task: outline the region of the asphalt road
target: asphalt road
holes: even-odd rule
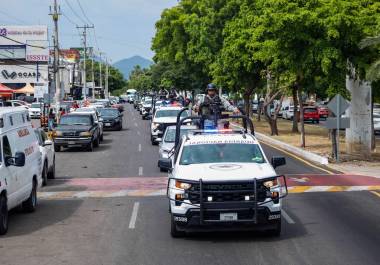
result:
[[[142,121],[140,115],[128,105],[124,114],[125,128],[119,132],[106,132],[102,145],[91,154],[75,149],[57,153],[57,179],[49,182],[48,186],[43,189],[43,193],[58,192],[56,197],[40,200],[37,211],[31,214],[25,214],[18,210],[12,211],[10,218],[10,225],[8,234],[0,238],[0,264],[26,264],[30,265],[57,264],[93,265],[104,264],[272,264],[379,264],[380,256],[380,197],[367,191],[351,192],[325,192],[290,194],[284,201],[283,232],[280,238],[274,238],[258,233],[214,233],[192,234],[182,239],[173,239],[170,235],[170,224],[166,198],[162,196],[148,196],[137,193],[133,196],[125,196],[109,198],[101,196],[105,187],[111,183],[122,186],[135,185],[149,186],[152,192],[156,189],[154,179],[165,180],[165,174],[160,173],[157,167],[158,148],[150,144],[148,121]],[[287,157],[287,165],[278,169],[278,173],[305,176],[326,173],[268,146],[264,146],[268,157],[282,155]],[[83,191],[83,197],[64,198],[70,190]],[[95,198],[87,197],[86,192],[97,188],[99,197]]]

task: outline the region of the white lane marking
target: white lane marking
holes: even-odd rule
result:
[[[140,176],[144,175],[143,174],[143,167],[139,167],[138,174]]]
[[[132,213],[129,225],[129,229],[135,229],[135,228],[137,217],[138,212],[139,208],[139,202],[135,202],[134,204]]]
[[[286,221],[290,224],[295,224],[295,221],[287,214],[285,210],[282,209],[281,212],[282,215]]]
[[[136,123],[133,124],[137,127],[138,127],[138,124]]]
[[[139,144],[138,149],[139,153],[140,152],[142,151],[142,147],[141,144]]]
[[[140,131],[137,131],[137,135],[141,136],[139,135],[141,135]]]

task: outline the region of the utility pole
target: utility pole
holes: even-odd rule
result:
[[[86,25],[82,26],[77,26],[78,29],[83,29],[83,38],[84,54],[83,58],[84,63],[83,68],[83,83],[82,92],[84,96],[84,100],[88,99],[87,98],[87,92],[86,81],[87,83],[86,76],[86,65],[87,47],[87,29],[91,28],[95,28],[94,27],[93,25],[89,26],[90,25]]]
[[[99,64],[100,69],[99,70],[99,75],[100,83],[99,81],[100,90],[101,92],[103,87],[101,86],[103,85],[102,82],[102,54],[104,54],[104,53],[99,51],[99,55],[100,59]]]
[[[108,60],[106,57],[106,71],[105,86],[105,96],[108,100],[109,96],[109,87],[108,89],[109,81],[109,69]]]
[[[59,72],[59,48],[58,27],[58,21],[60,14],[61,16],[60,9],[60,8],[57,3],[57,0],[54,0],[54,4],[53,9],[50,5],[50,11],[49,15],[51,15],[54,22],[54,68],[53,66],[54,72],[55,96],[55,102],[57,111],[56,113],[60,112],[59,111],[61,98],[61,84]]]
[[[92,98],[95,99],[95,82],[94,78],[95,80],[94,71],[94,56],[91,57],[92,63]]]

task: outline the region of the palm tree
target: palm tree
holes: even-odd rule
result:
[[[370,81],[380,80],[380,58],[379,58],[373,63],[372,63],[367,72],[366,79]],[[380,45],[380,35],[378,36],[365,38],[359,43],[359,47],[362,49],[372,46]]]

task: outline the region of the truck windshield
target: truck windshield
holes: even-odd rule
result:
[[[264,163],[265,160],[261,151],[257,144],[201,144],[199,145],[193,145],[185,146],[181,156],[180,165],[200,164],[207,163]]]
[[[91,117],[86,115],[66,115],[68,116],[63,116],[60,121],[60,125],[91,125]]]

